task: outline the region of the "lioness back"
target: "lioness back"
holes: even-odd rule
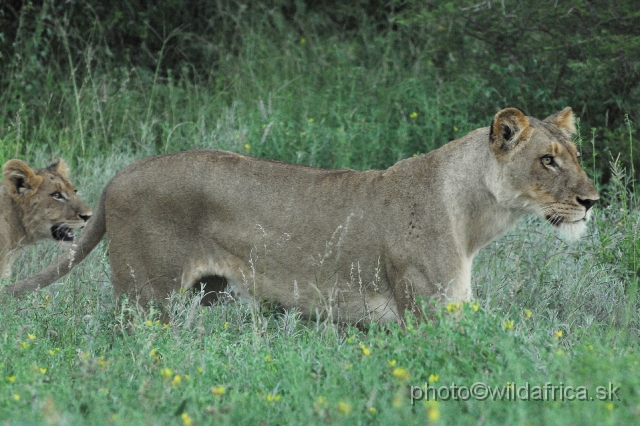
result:
[[[115,294],[128,294],[142,303],[164,299],[170,292],[204,284],[214,295],[230,287],[237,296],[274,302],[288,308],[296,308],[309,315],[318,314],[345,322],[402,320],[404,310],[419,313],[417,299],[464,301],[471,297],[471,261],[479,249],[506,231],[526,213],[542,215],[550,224],[573,237],[583,231],[598,194],[579,165],[576,150],[569,138],[575,129],[570,108],[541,121],[513,109],[500,110],[489,128],[479,129],[428,154],[398,162],[384,171],[325,170],[265,160],[221,151],[193,151],[148,158],[128,166],[107,184],[93,218],[79,240],[79,252],[88,252],[107,233]],[[83,260],[64,256],[45,271],[10,288],[16,293],[49,283],[61,274],[55,268]]]

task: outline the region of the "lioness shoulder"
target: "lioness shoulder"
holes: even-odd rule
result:
[[[6,162],[3,167],[3,183],[0,187],[0,274],[4,279],[11,275],[11,268],[16,251],[21,247],[49,239],[61,242],[69,242],[74,240],[74,230],[82,227],[91,216],[91,211],[78,197],[74,186],[68,176],[68,165],[60,157],[46,168],[33,169],[21,160],[13,159]]]

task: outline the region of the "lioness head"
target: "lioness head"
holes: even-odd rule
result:
[[[59,158],[46,168],[42,169],[31,169],[25,162],[15,159],[7,161],[3,168],[3,182],[15,205],[20,212],[27,239],[31,242],[50,238],[60,242],[71,242],[74,238],[74,231],[83,227],[92,214],[90,210],[77,196],[75,187],[68,178],[68,167],[63,159]]]
[[[579,237],[585,229],[591,213],[591,207],[599,200],[599,195],[579,163],[579,153],[570,138],[576,132],[575,121],[571,108],[566,108],[542,121],[529,117],[525,117],[521,111],[512,108],[501,111],[495,116],[490,129],[490,141],[491,149],[501,166],[503,176],[509,176],[508,182],[511,207],[542,216],[546,221],[561,231],[567,238],[574,239]]]

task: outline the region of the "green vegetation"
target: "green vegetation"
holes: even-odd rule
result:
[[[145,155],[199,148],[221,148],[257,156],[323,167],[382,168],[413,154],[427,152],[478,127],[487,126],[498,108],[515,106],[540,119],[569,104],[581,118],[579,144],[585,168],[597,182],[602,196],[585,237],[577,244],[567,244],[539,219],[529,219],[481,252],[474,263],[474,304],[432,308],[433,316],[404,330],[395,327],[361,330],[299,318],[298,314],[236,304],[200,308],[197,294],[176,294],[170,301],[170,325],[158,323],[152,311],[145,313],[127,305],[118,310],[112,297],[106,248],[102,246],[60,283],[19,300],[1,296],[0,327],[0,422],[48,424],[242,424],[246,423],[423,424],[636,424],[640,418],[639,341],[640,216],[634,183],[640,169],[637,141],[640,97],[640,15],[635,1],[550,3],[541,10],[536,2],[350,2],[349,7],[327,2],[276,2],[193,1],[188,8],[178,1],[105,3],[43,0],[39,2],[10,1],[0,9],[0,163],[17,156],[38,167],[59,155],[71,162],[73,178],[85,200],[94,204],[105,183],[123,166]],[[480,381],[492,387],[583,386],[596,401],[560,401],[559,394],[544,401],[418,401],[412,406],[410,386],[425,386],[468,386]],[[38,271],[56,255],[56,245],[24,251],[14,266],[12,281]],[[611,384],[620,399],[597,401],[596,387]]]

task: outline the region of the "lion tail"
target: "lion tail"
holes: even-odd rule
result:
[[[72,244],[70,248],[60,255],[48,266],[43,270],[36,274],[23,280],[8,285],[2,290],[6,293],[16,296],[20,296],[27,292],[48,286],[67,274],[71,269],[84,260],[89,253],[94,249],[106,233],[105,208],[106,189],[102,194],[95,208],[92,216],[83,230],[78,240]]]

